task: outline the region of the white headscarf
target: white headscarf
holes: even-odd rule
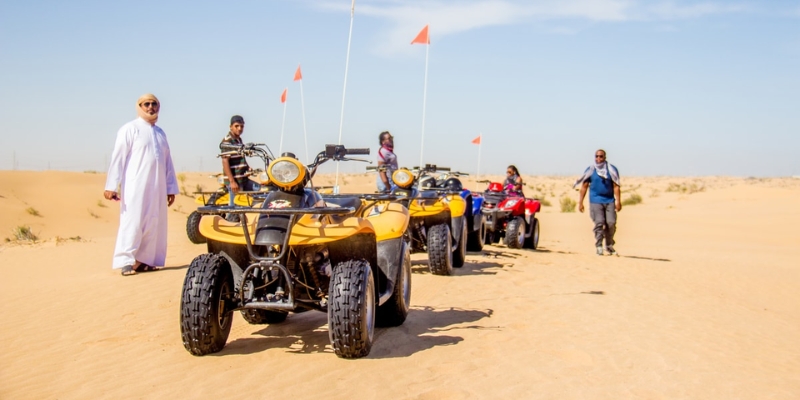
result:
[[[147,93],[141,96],[137,101],[136,105],[137,115],[152,125],[154,125],[158,118],[158,113],[160,110],[160,102],[155,95]],[[154,101],[158,103],[159,107],[155,114],[151,115],[145,112],[145,111],[141,106],[142,103],[147,101]]]

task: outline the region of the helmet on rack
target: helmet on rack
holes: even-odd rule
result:
[[[458,178],[452,177],[451,177],[444,181],[444,187],[450,190],[457,191],[461,191],[463,190],[463,186],[461,182]]]

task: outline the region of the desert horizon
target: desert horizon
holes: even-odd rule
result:
[[[215,191],[217,185],[207,172],[179,172],[180,193],[169,211],[169,246],[164,270],[124,277],[110,267],[119,220],[119,204],[102,199],[105,172],[0,171],[0,281],[8,326],[1,332],[0,398],[97,398],[228,397],[234,389],[239,396],[300,396],[306,398],[374,398],[382,396],[405,399],[520,398],[597,399],[638,398],[702,398],[793,399],[800,396],[800,242],[799,179],[714,176],[622,176],[623,208],[618,217],[617,256],[595,256],[589,213],[561,212],[579,199],[571,184],[579,175],[549,176],[523,175],[525,195],[542,201],[540,242],[538,250],[512,250],[501,244],[468,253],[465,265],[449,277],[429,274],[426,254],[413,254],[411,311],[401,327],[377,329],[371,354],[360,360],[337,359],[329,343],[326,314],[317,312],[291,314],[283,324],[249,325],[237,314],[225,349],[203,357],[192,356],[183,348],[178,321],[181,288],[188,264],[207,247],[190,243],[185,232],[186,216],[196,207],[193,191]],[[348,173],[339,177],[343,193],[373,192],[374,173]],[[470,176],[462,178],[465,188],[482,191],[485,186]],[[333,185],[332,173],[315,177],[315,185]],[[22,226],[37,239],[19,235]],[[479,179],[501,179],[500,175],[480,175]]]

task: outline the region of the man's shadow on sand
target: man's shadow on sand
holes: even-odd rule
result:
[[[440,334],[444,332],[455,332],[466,329],[500,329],[496,327],[486,327],[474,325],[461,326],[459,325],[490,317],[494,311],[490,309],[479,310],[475,309],[412,307],[404,324],[398,327],[375,328],[374,342],[370,354],[365,358],[386,358],[407,357],[415,353],[438,346],[454,345],[464,340],[461,336]],[[284,323],[268,325],[256,332],[250,337],[237,339],[227,344],[223,350],[209,356],[226,356],[236,354],[251,354],[274,348],[283,348],[290,353],[306,354],[319,353],[334,353],[329,340],[327,325],[327,317],[325,313],[311,311],[300,314],[291,314]],[[236,323],[243,323],[237,318]]]

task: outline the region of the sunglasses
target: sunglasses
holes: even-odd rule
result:
[[[595,158],[599,158],[603,159],[606,157],[603,155],[595,155]]]
[[[145,103],[141,103],[141,106],[145,108],[148,107],[152,106],[153,107],[158,107],[158,102],[143,102]]]

